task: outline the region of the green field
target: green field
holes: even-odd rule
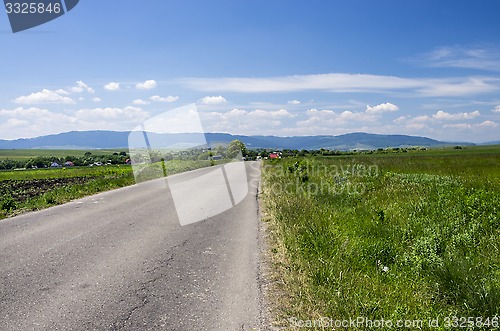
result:
[[[446,321],[453,323],[453,317],[471,317],[490,323],[499,320],[500,307],[500,147],[475,148],[420,151],[397,153],[307,158],[288,158],[264,163],[262,194],[264,213],[263,220],[267,222],[270,238],[271,261],[274,268],[271,278],[274,287],[271,296],[276,325],[295,330],[298,320],[317,320],[324,317],[341,320],[363,317],[367,320],[404,320],[417,321],[410,329],[429,329],[428,321],[438,318],[442,330]]]
[[[131,165],[108,165],[97,167],[74,167],[0,171],[0,219],[68,202],[75,199],[101,192],[130,185],[136,183]],[[159,164],[154,164],[149,167],[157,171],[146,174],[139,174],[138,180],[142,181],[182,172],[203,167],[210,166],[210,161],[176,160],[172,160],[164,163],[164,168]]]

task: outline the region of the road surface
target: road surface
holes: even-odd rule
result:
[[[258,162],[246,162],[247,176],[252,183],[244,200],[231,209],[202,221],[183,226],[179,223],[171,195],[162,179],[103,193],[44,210],[0,221],[0,330],[256,330],[261,329],[261,295],[259,287],[259,255],[258,204],[256,198],[256,184],[260,177]],[[204,175],[214,168],[208,168],[177,175],[170,180],[179,183]],[[186,200],[190,199],[188,191]]]

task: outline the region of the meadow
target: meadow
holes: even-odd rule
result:
[[[481,329],[491,329],[499,325],[500,297],[500,146],[490,146],[380,154],[360,154],[345,156],[286,158],[279,160],[268,160],[264,163],[262,191],[263,219],[267,224],[270,249],[270,260],[273,266],[271,298],[276,325],[289,329],[296,329],[307,321],[323,321],[310,328],[321,330],[333,320],[338,321],[361,318],[365,321],[410,321],[409,329],[448,329],[454,327]],[[355,329],[371,329],[368,324],[359,324]],[[431,321],[438,322],[437,328],[428,326]]]

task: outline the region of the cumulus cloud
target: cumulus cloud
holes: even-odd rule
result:
[[[237,132],[241,134],[263,134],[263,129],[268,130],[270,128],[276,128],[282,125],[283,121],[294,117],[296,116],[285,109],[273,110],[268,110],[270,111],[259,109],[249,111],[242,109],[235,108],[226,112],[212,112],[200,113],[200,116],[206,124],[209,131],[218,132]]]
[[[180,99],[179,98],[178,96],[173,96],[161,97],[157,95],[150,97],[150,100],[157,102],[174,102]]]
[[[462,130],[467,129],[479,129],[496,128],[498,124],[494,122],[489,120],[487,120],[480,123],[465,123],[447,124],[443,125],[443,128],[454,129],[458,129]]]
[[[61,127],[66,127],[70,128],[74,122],[68,115],[51,112],[49,110],[36,107],[25,108],[23,107],[19,107],[14,109],[0,109],[0,139],[10,139],[22,137],[33,137],[57,132],[61,132]]]
[[[139,99],[135,99],[134,101],[133,99],[133,104],[136,105],[146,105],[150,104],[150,102],[145,100]]]
[[[227,103],[227,100],[222,96],[204,96],[200,101],[200,103],[207,105],[215,105]]]
[[[50,103],[61,104],[75,104],[74,100],[68,97],[61,95],[63,94],[67,94],[67,92],[63,90],[54,91],[46,89],[44,89],[40,92],[33,93],[27,96],[20,96],[13,101],[18,104],[24,104],[28,105],[33,104],[46,104]]]
[[[299,100],[292,100],[288,101],[288,104],[297,105],[301,103]]]
[[[246,121],[250,119],[252,120],[263,119],[265,120],[270,119],[287,118],[291,118],[295,116],[285,109],[282,109],[273,111],[269,111],[258,109],[251,111],[235,108],[227,112],[213,112],[205,113],[206,117],[219,120],[225,120],[223,121],[238,119]]]
[[[102,120],[106,121],[113,120],[135,120],[139,121],[145,119],[148,114],[138,107],[128,106],[124,108],[119,108],[109,107],[105,108],[83,109],[79,110],[75,113],[75,117],[79,119],[83,119],[87,121],[97,121]]]
[[[425,115],[420,115],[422,116],[417,116],[412,119],[413,121],[418,122],[422,122],[431,121],[432,119],[432,117]]]
[[[433,115],[432,118],[438,120],[446,120],[450,121],[468,119],[472,119],[477,117],[480,116],[480,112],[478,111],[457,113],[453,114],[442,111],[439,111]]]
[[[102,99],[98,97],[95,97],[91,99],[92,101],[97,103],[102,101]]]
[[[377,120],[376,114],[364,112],[358,112],[346,111],[338,112],[331,110],[327,109],[321,110],[314,109],[310,109],[306,111],[307,120],[297,121],[297,126],[303,128],[308,126],[313,127],[323,126],[326,128],[337,128],[341,124],[348,124],[368,122],[373,122]]]
[[[26,108],[22,107],[19,107],[11,110],[5,109],[0,109],[0,116],[3,117],[29,118],[36,117],[41,117],[45,116],[50,113],[47,109],[43,109],[35,107]]]
[[[491,111],[494,112],[500,113],[500,105],[498,105]]]
[[[120,89],[120,83],[116,82],[111,82],[105,85],[104,86],[105,89],[111,91],[115,91]]]
[[[75,87],[74,85],[71,89],[72,92],[79,93],[86,91],[89,93],[93,94],[95,91],[95,90],[82,81],[77,81]]]
[[[399,107],[391,103],[387,102],[388,103],[383,103],[372,107],[368,105],[366,107],[366,111],[367,113],[378,114],[388,112],[394,112],[399,110]]]
[[[157,82],[154,80],[146,80],[145,82],[137,83],[136,86],[137,89],[147,90],[149,89],[153,89],[157,87]]]
[[[284,109],[282,109],[274,111],[267,111],[258,109],[249,112],[246,114],[250,117],[269,118],[284,118],[288,117],[289,118],[294,117],[288,110]]]
[[[427,128],[436,127],[444,122],[443,128],[463,128],[467,127],[471,128],[477,126],[477,124],[466,124],[462,123],[456,124],[448,124],[447,122],[461,121],[466,120],[471,120],[476,118],[480,116],[480,111],[453,113],[449,113],[441,110],[431,115],[423,115],[411,117],[412,116],[406,116],[400,117],[394,120],[393,123],[397,124],[404,128],[415,130],[423,130]]]
[[[107,130],[128,131],[149,117],[149,114],[140,108],[130,106],[123,108],[101,108],[81,109],[75,112],[69,111],[62,112],[50,111],[46,109],[34,107],[28,108],[19,107],[14,109],[0,109],[0,139],[11,139],[23,137],[34,137],[49,134],[75,130]]]
[[[486,127],[497,127],[497,124],[495,122],[488,120],[485,121],[479,124],[479,126]]]

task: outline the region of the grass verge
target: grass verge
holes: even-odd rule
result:
[[[271,245],[270,249],[275,270],[274,281],[278,295],[274,299],[277,325],[290,329],[297,329],[301,321],[318,321],[326,317],[338,321],[361,318],[366,321],[408,321],[415,323],[408,329],[446,329],[446,322],[453,323],[453,318],[474,317],[474,325],[489,329],[500,313],[500,222],[499,214],[500,198],[499,170],[500,154],[463,153],[458,157],[454,155],[422,155],[420,159],[413,160],[406,157],[355,157],[286,159],[267,162],[264,167],[262,193]],[[359,324],[356,329],[370,329],[366,324]],[[428,324],[437,319],[438,328]],[[323,329],[321,323],[311,329]]]

